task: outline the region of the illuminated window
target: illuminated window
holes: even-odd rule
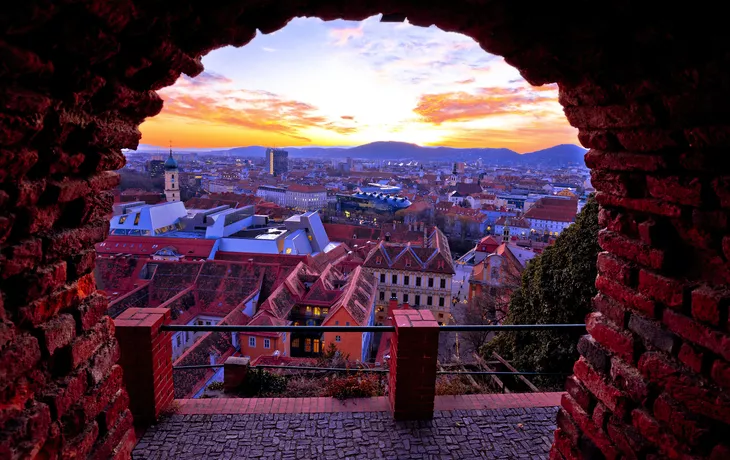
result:
[[[322,315],[328,315],[329,311],[329,308],[322,308]]]
[[[256,338],[254,337],[249,337],[249,346],[255,348],[256,346]]]
[[[305,339],[304,351],[309,353],[312,352],[312,339],[308,338]]]
[[[293,339],[292,340],[292,348],[299,348],[300,346],[300,340],[299,338],[295,338]]]
[[[321,315],[321,311],[320,307],[314,307],[314,308],[313,312],[315,316],[319,316]]]
[[[122,215],[119,219],[119,224],[123,224],[126,220],[128,216],[126,215]]]
[[[134,225],[138,225],[139,223],[140,218],[141,214],[139,213],[135,214]]]
[[[314,342],[314,351],[315,353],[319,353],[320,351],[320,341],[319,339],[315,339]]]
[[[310,306],[306,306],[306,310],[305,308],[306,314],[311,314],[312,312],[312,307]]]

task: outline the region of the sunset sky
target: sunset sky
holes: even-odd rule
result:
[[[456,147],[506,147],[522,153],[562,143],[576,143],[577,131],[569,126],[557,101],[556,86],[532,87],[500,57],[485,53],[471,38],[432,27],[423,28],[404,23],[380,23],[378,15],[361,22],[341,21],[324,22],[314,18],[293,19],[285,28],[268,35],[259,35],[243,48],[228,47],[211,52],[202,60],[207,71],[193,79],[183,76],[172,86],[159,92],[165,101],[163,112],[142,125],[142,144],[166,146],[170,140],[176,148],[216,148],[255,145],[283,147],[312,145],[331,146],[358,145],[375,141],[401,141],[424,145],[440,145]]]

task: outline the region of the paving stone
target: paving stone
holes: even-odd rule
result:
[[[436,411],[433,421],[394,422],[390,413],[385,412],[314,414],[174,415],[149,429],[140,440],[133,453],[134,459],[232,459],[249,458],[281,460],[314,458],[335,459],[429,459],[514,458],[545,459],[549,453],[557,407],[482,410]]]

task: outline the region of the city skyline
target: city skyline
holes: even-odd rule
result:
[[[577,143],[577,131],[569,125],[557,100],[557,88],[553,85],[532,87],[500,57],[486,53],[471,38],[432,27],[424,28],[404,23],[383,23],[375,16],[359,22],[337,20],[326,22],[313,18],[297,18],[284,28],[272,34],[258,35],[247,45],[238,49],[227,47],[212,52],[203,58],[206,71],[194,79],[183,76],[173,85],[158,92],[166,102],[162,113],[141,125],[142,144],[164,146],[172,138],[177,148],[222,148],[253,145],[280,147],[311,146],[354,146],[376,141],[401,141],[425,146],[474,147],[504,147],[523,153],[565,143]]]

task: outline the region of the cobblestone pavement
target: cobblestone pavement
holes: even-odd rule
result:
[[[389,412],[286,414],[206,415],[174,415],[148,430],[137,445],[133,453],[133,459],[298,459],[474,459],[478,458],[547,459],[551,444],[557,407],[508,409],[437,411],[432,422],[394,422]]]

